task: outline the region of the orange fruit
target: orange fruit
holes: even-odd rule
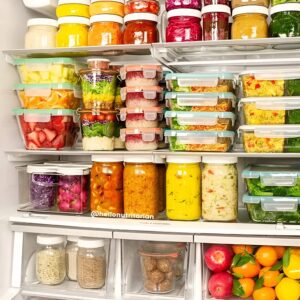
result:
[[[277,254],[277,258],[280,259],[282,258],[286,249],[284,246],[274,246],[274,248]]]
[[[258,262],[256,260],[255,263],[254,263],[250,261],[248,262],[242,266],[234,267],[232,268],[232,272],[236,274],[240,277],[245,278],[250,278],[254,277],[258,275],[260,270],[260,266]]]
[[[277,258],[277,253],[274,247],[270,246],[263,246],[259,247],[255,255],[255,256],[257,260],[262,266],[269,267],[274,265],[277,261],[278,257]]]
[[[253,252],[253,247],[248,245],[232,245],[233,252],[236,254],[240,254],[240,253],[242,254],[246,252],[250,254],[254,253]]]
[[[263,285],[266,287],[275,287],[279,282],[281,278],[278,276],[280,276],[280,272],[277,270],[273,271],[269,270],[272,268],[270,267],[263,267],[259,273],[259,277],[262,277],[263,275],[264,280]]]
[[[242,296],[241,297],[241,298],[245,298],[249,297],[253,294],[255,283],[255,281],[251,278],[240,278],[242,279],[238,279],[243,289],[245,294]]]
[[[263,287],[254,291],[252,296],[253,298],[253,300],[275,300],[276,298],[275,290],[273,288],[269,287]]]

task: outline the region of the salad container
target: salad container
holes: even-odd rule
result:
[[[235,132],[231,131],[186,131],[166,130],[164,134],[169,145],[171,151],[191,151],[214,152],[225,152],[229,151],[233,143]]]
[[[76,142],[79,130],[79,124],[76,117],[76,113],[74,110],[58,109],[22,109],[18,108],[13,110],[14,115],[16,115],[21,135],[23,139],[26,149],[35,150],[43,149],[52,150],[57,150],[67,148],[71,148]]]
[[[278,222],[283,223],[300,224],[300,197],[290,197],[256,196],[249,196],[248,194],[244,194],[242,200],[246,206],[250,217],[254,222],[263,223],[276,223]]]
[[[60,84],[18,84],[15,89],[16,89],[20,103],[23,108],[32,109],[77,109],[80,105],[80,98],[82,98],[81,89],[79,86],[67,83]]]
[[[174,111],[166,111],[165,114],[166,121],[170,128],[174,130],[191,130],[193,131],[198,130],[202,130],[223,131],[230,130],[233,128],[235,121],[235,114],[231,112],[196,112]]]

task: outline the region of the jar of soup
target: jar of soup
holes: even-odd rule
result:
[[[57,18],[74,16],[81,17],[89,18],[90,17],[89,10],[90,0],[58,0],[58,5],[56,9],[56,12]]]
[[[229,19],[231,12],[229,6],[223,5],[210,5],[203,7],[202,11],[203,29],[203,40],[224,40],[229,38]]]
[[[244,6],[233,9],[232,15],[233,17],[233,22],[231,32],[231,39],[241,39],[264,38],[268,38],[268,23],[267,25],[268,10],[266,7],[250,5],[248,6]]]
[[[125,166],[124,171],[124,182],[123,186],[124,190],[124,213],[134,216],[135,215],[156,216],[158,212],[159,197],[158,188],[158,170],[156,165],[152,163],[152,156],[143,156],[131,157],[124,157]]]
[[[56,36],[56,47],[69,47],[88,46],[88,31],[90,23],[89,18],[77,17],[63,17],[58,19],[59,29]]]
[[[28,30],[25,36],[25,48],[27,49],[40,48],[38,49],[47,48],[54,48],[56,45],[56,37],[57,29],[58,25],[56,20],[44,18],[35,18],[33,19],[29,19],[27,23]]]
[[[124,17],[124,0],[91,0],[90,9],[90,14],[91,16],[103,14],[109,14]]]
[[[237,162],[237,157],[202,157],[202,161],[204,164],[202,175],[202,216],[204,220],[213,221],[234,221],[237,219],[238,201],[238,181],[236,164]]]
[[[65,251],[66,251],[66,266],[67,276],[69,280],[76,281],[77,279],[77,262],[78,244],[78,240],[79,238],[75,236],[68,236],[67,239],[67,243]]]
[[[198,41],[202,39],[200,20],[201,18],[201,13],[199,10],[191,9],[176,9],[168,12],[167,14],[168,24],[166,30],[166,42],[175,42],[194,41]]]
[[[134,13],[125,16],[124,21],[126,26],[124,31],[123,38],[124,44],[142,44],[155,43],[159,41],[159,36],[157,28],[157,24],[158,18],[155,14],[145,13]]]
[[[201,215],[201,195],[200,184],[201,180],[200,157],[192,156],[182,157],[184,156],[167,156],[167,163],[166,186],[166,213],[168,218],[172,220],[198,220]]]
[[[166,0],[165,5],[167,11],[168,11],[176,9],[194,9],[201,10],[201,1],[199,0]]]
[[[270,3],[270,1],[268,0],[233,0],[231,1],[232,7],[232,9],[243,6],[252,5],[262,6],[268,8]]]
[[[95,15],[90,18],[91,25],[88,36],[88,46],[98,46],[113,45],[122,44],[123,37],[122,32],[123,18],[116,15],[103,14],[101,15]]]
[[[96,211],[104,213],[123,213],[123,157],[118,155],[109,155],[105,156],[93,156],[92,158],[93,164],[91,172],[91,182],[90,187],[91,197],[91,211]]]
[[[275,6],[271,8],[271,14],[272,20],[269,27],[270,37],[293,37],[300,36],[300,3],[287,3],[285,4],[280,4]]]
[[[148,13],[158,15],[160,10],[159,1],[155,0],[126,0],[125,3],[125,15],[131,14],[134,13]]]

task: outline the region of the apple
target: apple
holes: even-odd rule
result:
[[[219,272],[221,273],[216,273],[211,276],[208,282],[208,289],[211,296],[217,299],[223,299],[228,298],[232,296],[233,280],[233,276],[227,272]]]
[[[204,258],[205,260],[206,265],[211,271],[216,272],[220,272],[228,270],[231,264],[233,256],[232,248],[226,245],[211,245],[205,252]]]

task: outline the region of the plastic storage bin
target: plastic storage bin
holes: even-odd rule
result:
[[[38,149],[57,150],[71,147],[75,144],[78,135],[79,127],[74,110],[56,109],[48,110],[14,109],[13,112],[17,117],[20,133],[23,139],[26,149],[36,150]]]
[[[152,14],[159,15],[160,9],[159,1],[153,0],[127,0],[125,3],[124,11],[125,9],[125,15],[131,14],[134,13],[148,13]]]
[[[229,151],[233,143],[235,132],[231,131],[186,131],[166,130],[164,134],[165,134],[166,139],[169,143],[170,151],[191,151],[224,152]]]
[[[204,130],[223,131],[230,130],[233,128],[235,121],[235,114],[231,112],[194,112],[166,111],[165,116],[167,125],[169,125],[171,129],[176,130]]]
[[[89,7],[90,14],[91,16],[103,14],[107,14],[116,15],[122,17],[124,17],[124,0],[91,0],[90,9]]]

